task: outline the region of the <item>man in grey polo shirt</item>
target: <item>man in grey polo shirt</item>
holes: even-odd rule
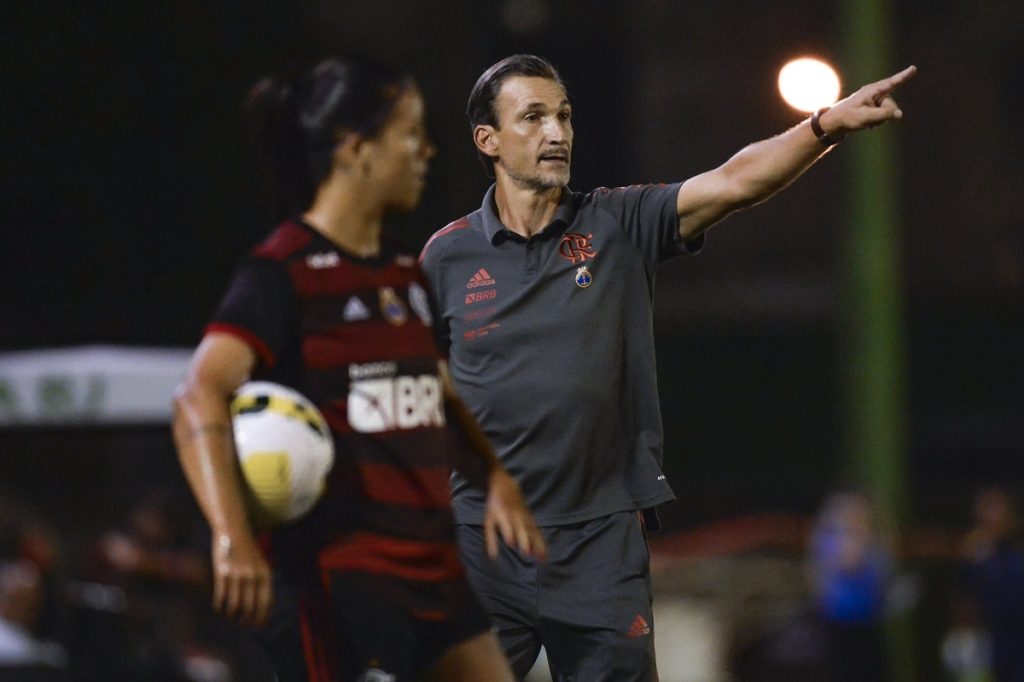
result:
[[[476,149],[495,180],[480,209],[435,233],[420,256],[435,299],[438,329],[455,384],[493,442],[505,468],[516,477],[549,543],[548,562],[539,565],[504,547],[496,561],[481,561],[483,497],[458,476],[453,479],[454,507],[464,562],[519,679],[526,675],[544,644],[555,679],[591,682],[657,679],[645,525],[655,519],[653,508],[675,498],[662,472],[662,429],[657,395],[652,328],[652,293],[656,266],[675,255],[700,250],[704,231],[730,213],[763,200],[796,178],[844,135],[903,115],[888,93],[914,75],[914,67],[868,86],[781,135],[746,147],[720,167],[678,184],[637,186],[580,194],[567,189],[573,138],[570,103],[555,68],[537,56],[517,55],[498,62],[480,77],[469,98],[468,111]]]

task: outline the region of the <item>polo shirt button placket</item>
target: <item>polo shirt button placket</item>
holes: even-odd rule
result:
[[[525,258],[524,271],[528,273],[535,273],[539,270],[540,258],[540,241],[536,237],[532,237],[526,241],[526,254]]]

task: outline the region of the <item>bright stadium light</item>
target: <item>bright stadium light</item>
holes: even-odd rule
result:
[[[838,100],[840,92],[840,82],[836,71],[827,63],[818,59],[806,57],[789,61],[779,72],[778,85],[781,96],[791,107],[803,112],[812,112],[822,107],[832,105]]]

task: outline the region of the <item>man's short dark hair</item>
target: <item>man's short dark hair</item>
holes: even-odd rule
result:
[[[552,80],[565,87],[556,69],[546,60],[538,56],[521,54],[507,57],[488,68],[479,78],[471,91],[467,104],[467,113],[472,131],[479,125],[488,125],[498,128],[498,113],[496,107],[496,99],[505,80],[512,76],[538,77]],[[494,159],[477,150],[480,158],[489,177],[494,177]]]

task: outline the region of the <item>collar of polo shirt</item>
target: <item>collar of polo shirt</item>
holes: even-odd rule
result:
[[[494,198],[496,187],[493,183],[485,194],[482,205],[483,230],[491,243],[495,244],[499,238],[512,237],[523,239],[521,236],[507,229],[498,216]],[[552,225],[561,223],[567,226],[571,224],[576,212],[576,205],[573,199],[573,194],[568,187],[564,187],[552,222],[534,236],[542,235],[549,231]]]

